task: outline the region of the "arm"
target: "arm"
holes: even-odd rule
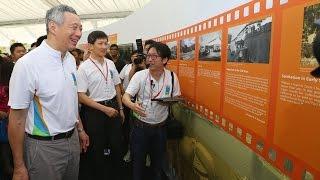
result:
[[[126,92],[123,96],[122,101],[125,105],[135,112],[141,116],[145,117],[146,116],[145,111],[141,106],[139,103],[133,103],[131,100],[131,96],[127,93]]]
[[[144,60],[141,64],[138,64],[132,63],[132,65],[131,69],[129,73],[129,81],[130,81],[134,74],[139,71],[147,68],[146,67]]]
[[[121,80],[120,89],[120,91],[122,96],[125,92],[125,91],[123,87],[123,80]],[[121,101],[121,98],[120,99]]]
[[[0,120],[2,120],[8,117],[8,113],[4,112],[5,111],[0,111]]]
[[[80,146],[82,151],[83,149],[83,152],[86,152],[88,147],[90,143],[89,141],[89,137],[84,130],[82,123],[82,121],[78,113],[78,120],[79,120],[77,124],[77,129],[80,141]]]
[[[83,92],[78,92],[79,100],[81,103],[86,105],[92,108],[99,110],[103,112],[110,117],[116,117],[118,115],[118,111],[117,110],[110,107],[105,106],[96,102],[91,99]]]
[[[133,62],[132,64],[132,67],[129,73],[129,81],[130,81],[132,77],[135,73],[136,71],[136,66]]]
[[[122,95],[121,91],[121,87],[122,87],[121,83],[115,86],[116,92],[116,96],[118,104],[119,110],[120,110],[120,114],[122,122],[123,123],[125,118],[123,110],[123,107],[121,99],[121,95]]]
[[[10,111],[9,120],[8,133],[10,145],[12,150],[14,165],[14,172],[13,179],[28,179],[28,173],[26,168],[25,165],[23,157],[24,148],[25,128],[25,124],[28,111],[28,109],[18,109],[20,110],[11,109]]]

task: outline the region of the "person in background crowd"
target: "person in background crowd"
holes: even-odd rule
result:
[[[110,47],[110,54],[109,54],[111,58],[110,61],[111,59],[114,63],[118,72],[119,74],[123,68],[126,64],[124,60],[122,59],[121,59],[118,45],[114,44],[113,43]]]
[[[45,19],[47,34],[47,39],[41,43],[41,45],[21,58],[15,65],[10,81],[9,90],[9,104],[10,108],[8,134],[9,132],[9,141],[13,152],[14,168],[13,180],[24,180],[28,179],[35,180],[54,180],[59,179],[78,180],[80,152],[81,148],[85,151],[89,144],[89,138],[83,129],[81,121],[79,118],[78,109],[77,83],[76,76],[76,66],[74,58],[68,51],[76,47],[76,45],[82,34],[82,27],[79,16],[73,8],[65,5],[59,5],[53,7],[47,11]]]
[[[47,35],[45,35],[38,37],[38,38],[36,42],[36,45],[37,47],[40,46],[43,40],[47,39]]]
[[[83,61],[87,60],[89,58],[91,53],[90,50],[86,49],[85,49],[83,53]]]
[[[146,69],[145,62],[145,60],[141,57],[142,56],[138,57],[138,51],[136,50],[131,53],[131,63],[126,65],[121,71],[119,76],[122,81],[123,93],[121,94],[124,94],[124,92],[126,89],[132,76],[137,72],[141,70]],[[125,121],[123,125],[123,131],[125,143],[126,144],[128,148],[129,147],[130,139],[129,135],[131,130],[130,126],[132,125],[130,118],[130,110],[127,106],[124,107]],[[127,153],[125,157],[124,158],[125,161],[128,162],[131,160],[130,153],[129,149],[126,149]],[[138,59],[141,58],[143,59]]]
[[[23,44],[21,43],[13,43],[10,47],[11,56],[11,60],[15,63],[16,63],[18,59],[19,59],[26,54],[26,50]]]
[[[3,61],[12,61],[10,59],[10,55],[7,53],[0,53],[0,57],[2,60]]]
[[[171,72],[165,68],[165,66],[170,58],[171,54],[169,47],[165,44],[156,42],[150,45],[146,58],[149,64],[149,68],[135,73],[131,79],[124,95],[123,96],[123,103],[133,111],[134,117],[134,126],[132,131],[131,144],[131,151],[133,159],[133,180],[142,180],[147,152],[149,154],[151,159],[152,179],[157,180],[161,180],[161,169],[164,162],[166,150],[166,136],[165,121],[169,115],[168,106],[153,99],[171,97],[171,93],[175,97],[181,95],[178,79],[175,73],[173,73],[174,81],[174,86],[172,83],[172,79]],[[131,99],[136,95],[136,101],[132,103]],[[173,93],[172,90],[172,85],[173,87]]]
[[[28,52],[36,48],[37,46],[36,42],[33,42],[31,45],[29,50],[28,51]]]
[[[79,66],[78,73],[78,91],[79,99],[82,104],[83,114],[83,124],[90,137],[91,144],[88,149],[87,153],[82,155],[80,168],[80,179],[120,179],[123,172],[122,167],[123,147],[122,131],[121,131],[124,118],[123,108],[121,98],[121,82],[116,68],[113,61],[109,60],[104,57],[107,51],[108,37],[103,31],[93,31],[88,36],[89,49],[91,53],[89,58]],[[107,157],[110,153],[111,161],[108,164]]]
[[[144,52],[146,55],[149,48],[152,44],[156,42],[157,41],[155,41],[151,39],[147,40],[146,39],[144,46]]]
[[[83,54],[82,50],[81,50],[77,48],[74,49],[69,52],[74,56],[74,57],[76,61],[76,63],[77,69],[82,62],[83,60]]]
[[[12,179],[13,169],[13,165],[11,149],[7,138],[7,130],[8,120],[9,108],[8,104],[9,94],[9,82],[10,78],[14,65],[11,61],[3,61],[1,57],[0,60],[0,118],[1,128],[2,134],[1,132],[0,147],[0,179],[3,180],[10,180]]]

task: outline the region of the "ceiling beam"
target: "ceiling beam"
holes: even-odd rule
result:
[[[120,18],[123,18],[128,16],[134,12],[132,11],[120,11],[118,12],[99,13],[97,14],[87,14],[79,15],[81,19],[81,20],[100,19]],[[0,26],[11,26],[18,25],[37,24],[43,24],[45,19],[44,18],[41,18],[37,19],[28,19],[22,20],[4,21],[0,22]]]

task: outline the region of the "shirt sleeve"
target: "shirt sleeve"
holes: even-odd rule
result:
[[[34,95],[36,91],[36,80],[34,74],[33,74],[31,69],[27,67],[27,66],[23,60],[19,60],[15,65],[10,79],[9,88],[9,100],[8,105],[13,109],[27,109],[33,99]]]
[[[114,83],[114,85],[117,85],[121,83],[121,82],[118,71],[117,70],[114,63],[112,61],[110,64],[110,73],[112,73],[112,76],[111,77]]]
[[[141,77],[139,75],[142,73],[138,72],[136,73],[135,73],[131,79],[127,88],[125,92],[131,95],[132,97],[136,95],[138,92],[140,88],[140,81]]]
[[[128,67],[128,65],[125,65],[123,69],[121,71],[119,75],[120,79],[124,80],[125,76],[125,73]]]
[[[83,93],[87,92],[88,88],[88,79],[86,74],[85,69],[80,66],[77,71],[77,84],[78,92],[85,92]]]
[[[178,96],[182,95],[181,94],[179,81],[177,76],[174,72],[174,84],[173,93],[173,97]]]

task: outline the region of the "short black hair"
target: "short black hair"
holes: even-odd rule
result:
[[[14,51],[16,49],[14,48],[21,47],[25,48],[23,44],[21,43],[13,43],[10,47],[10,51],[12,55]]]
[[[0,63],[0,83],[5,85],[9,85],[10,78],[13,70],[14,64],[13,62],[9,61],[5,61],[1,60]]]
[[[106,33],[102,31],[95,31],[91,32],[88,36],[87,41],[89,44],[93,44],[95,43],[97,39],[108,39],[108,37]]]
[[[113,47],[116,47],[118,50],[119,48],[117,44],[111,44],[110,49]]]
[[[138,53],[138,50],[133,50],[130,56],[131,56]]]
[[[157,41],[155,41],[151,39],[147,40],[146,39],[144,46],[149,45],[150,43],[150,45],[156,42]]]
[[[36,46],[37,48],[37,46],[36,42],[33,42],[30,47]]]
[[[171,52],[169,47],[165,44],[160,42],[156,42],[152,44],[151,44],[148,51],[152,48],[155,48],[157,52],[161,58],[167,58],[169,60],[171,56]]]
[[[41,36],[37,39],[36,44],[37,47],[40,46],[43,41],[43,40],[47,39],[47,35],[42,35],[44,36]]]

